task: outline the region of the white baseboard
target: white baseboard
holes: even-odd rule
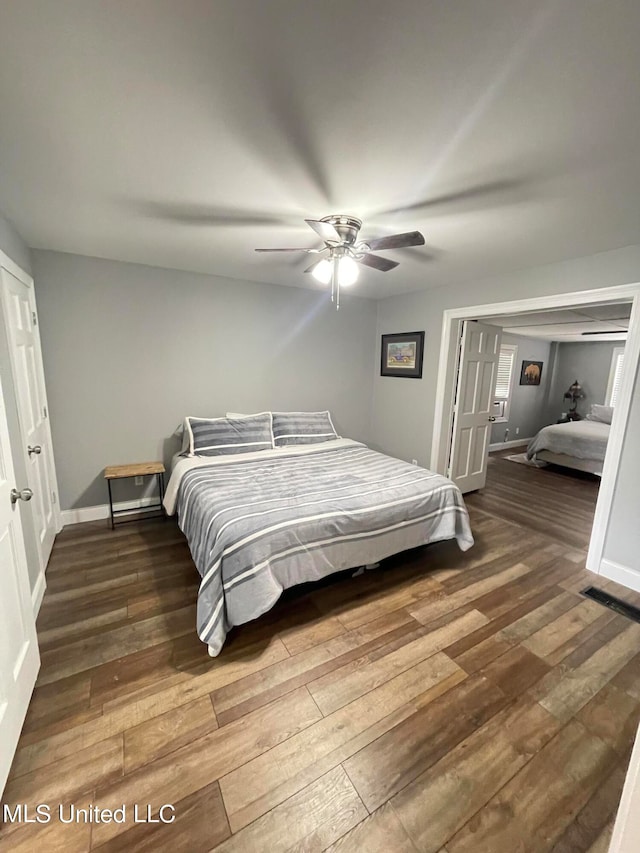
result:
[[[505,442],[501,442],[489,445],[489,452],[495,452],[501,450],[519,446],[526,445],[531,441],[531,438],[518,438],[518,439]]]
[[[640,572],[610,560],[602,559],[598,573],[601,576],[614,581],[636,592],[640,592]]]
[[[46,587],[46,581],[44,572],[41,572],[39,575],[31,594],[33,614],[37,618],[44,595]]]
[[[95,521],[109,518],[109,503],[62,511],[62,519],[63,525],[67,525],[84,522]],[[154,504],[158,503],[158,496],[114,503],[114,510],[128,510],[143,509]]]

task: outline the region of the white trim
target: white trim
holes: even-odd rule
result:
[[[37,618],[44,595],[46,587],[46,582],[45,573],[41,572],[31,593],[32,606],[34,615],[34,618]]]
[[[8,271],[25,284],[33,286],[33,277],[15,263],[10,256],[0,249],[0,266],[4,267]]]
[[[77,523],[101,520],[109,518],[109,504],[104,504],[61,511],[63,526]],[[158,503],[158,496],[114,503],[114,510],[130,510],[143,509],[148,506]]]
[[[608,853],[637,853],[640,845],[640,726],[637,733],[625,780]]]
[[[630,589],[640,593],[640,572],[634,570],[623,565],[607,559],[602,559],[599,569],[596,573],[600,576],[616,582]]]
[[[500,442],[489,445],[489,451],[490,453],[505,449],[526,445],[531,441],[531,438],[520,438],[504,442]]]
[[[620,466],[620,459],[630,411],[634,384],[640,358],[640,297],[636,295],[632,308],[618,401],[613,417],[603,468],[586,565],[590,569],[598,571],[604,561],[605,540]],[[636,285],[636,294],[640,293]]]
[[[194,455],[198,455],[207,450],[217,450],[224,451],[230,448],[235,448],[252,447],[266,445],[273,449],[271,443],[267,441],[256,441],[254,442],[250,442],[226,444],[217,444],[204,446],[198,448],[199,454]]]
[[[452,351],[454,321],[466,319],[481,319],[487,316],[516,314],[525,312],[625,300],[632,300],[632,305],[619,398],[612,424],[597,503],[586,566],[597,573],[603,559],[605,540],[616,484],[636,373],[640,359],[640,283],[623,285],[496,303],[444,310],[438,369],[430,469],[444,474],[450,434],[452,405],[448,392],[453,386],[455,379],[454,365],[456,348]]]

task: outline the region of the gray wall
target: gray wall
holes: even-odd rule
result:
[[[429,465],[430,461],[440,343],[444,309],[484,304],[637,282],[640,278],[640,246],[636,245],[621,249],[528,270],[519,271],[492,279],[389,298],[379,302],[376,364],[379,358],[380,334],[425,329],[425,362],[422,380],[399,380],[378,376],[379,369],[375,368],[372,422],[372,441],[377,447],[407,460],[415,457],[422,464]],[[611,519],[611,530],[617,530],[616,548],[629,560],[640,553],[640,524],[627,525],[622,516]],[[640,508],[640,477],[636,466],[634,475],[621,476],[617,488],[615,512],[619,514],[624,506]],[[627,431],[621,464],[623,470],[637,464],[640,429]],[[640,393],[636,378],[635,397]],[[611,545],[609,536],[605,553]]]
[[[33,257],[45,372],[62,509],[104,504],[108,498],[102,472],[105,465],[164,458],[167,463],[177,446],[171,434],[185,415],[219,416],[228,411],[252,412],[268,409],[331,409],[339,433],[367,442],[369,433],[376,318],[375,301],[346,296],[337,313],[324,292],[258,284],[47,251],[33,251]]]
[[[508,441],[533,437],[547,422],[548,395],[551,375],[550,352],[551,342],[503,333],[502,343],[516,345],[518,349],[516,358],[514,383],[508,423],[498,423],[493,425],[491,432],[491,444],[505,441],[505,432],[508,428]],[[519,379],[523,360],[543,361],[543,366],[540,386],[520,386]],[[515,435],[519,427],[519,436]]]
[[[593,342],[559,343],[556,365],[550,397],[550,408],[557,419],[563,411],[568,411],[571,402],[563,399],[564,394],[575,380],[579,381],[584,390],[585,398],[578,402],[578,412],[584,416],[588,413],[592,404],[604,404],[611,365],[613,349],[624,346],[624,342]]]
[[[0,322],[0,378],[6,409],[16,484],[23,488],[27,483],[27,473],[24,455],[21,450],[21,435],[18,417],[18,411],[11,369],[10,352],[4,322]],[[26,272],[31,272],[31,262],[29,250],[20,236],[10,222],[0,215],[0,249],[6,254]],[[19,502],[19,507],[23,529],[30,585],[32,591],[39,574],[39,561],[32,507],[29,503]]]

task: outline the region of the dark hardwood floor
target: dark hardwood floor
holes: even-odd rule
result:
[[[172,521],[135,523],[110,532],[104,522],[67,527],[57,540],[47,575],[48,587],[39,619],[42,667],[3,802],[59,804],[128,809],[126,823],[92,823],[6,824],[0,831],[0,851],[86,851],[313,851],[531,853],[605,852],[640,711],[640,626],[578,594],[595,577],[583,570],[598,481],[518,465],[494,455],[486,489],[467,498],[476,544],[466,555],[449,542],[390,558],[379,570],[291,592],[265,617],[233,631],[219,658],[211,660],[194,631],[197,576],[183,538]],[[133,823],[133,804],[143,813],[169,803],[176,807],[174,824]],[[599,585],[638,605],[640,597],[605,581]]]
[[[589,543],[600,479],[594,475],[552,465],[540,470],[506,460],[507,456],[520,453],[522,449],[512,449],[490,454],[486,488],[470,495],[465,499],[468,505],[524,527],[551,537],[563,544],[587,551]]]

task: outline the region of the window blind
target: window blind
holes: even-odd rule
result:
[[[500,352],[497,373],[496,385],[494,395],[495,399],[507,399],[509,396],[515,356],[515,348],[507,345],[501,347]]]
[[[624,358],[624,351],[616,353],[613,369],[613,373],[612,388],[609,403],[610,406],[614,407],[616,406],[619,393],[622,374]]]

